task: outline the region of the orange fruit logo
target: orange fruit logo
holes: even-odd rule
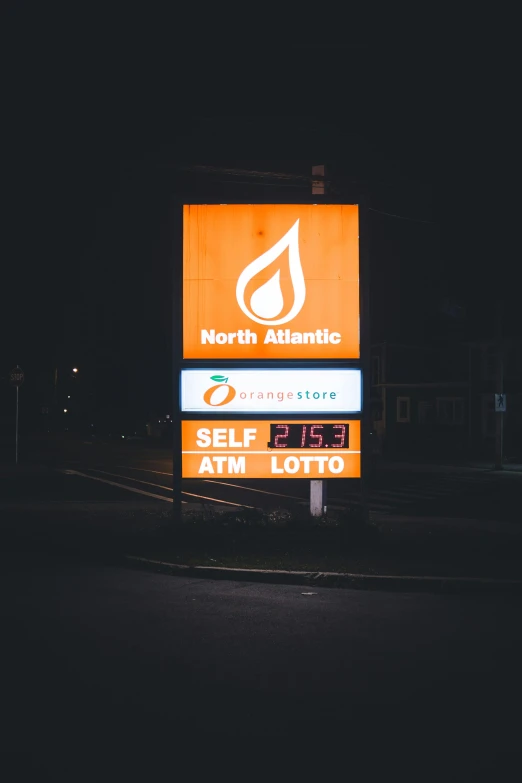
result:
[[[234,387],[228,384],[228,378],[218,375],[209,377],[211,380],[219,382],[207,389],[203,396],[205,403],[213,407],[217,407],[225,405],[231,402],[236,397],[236,391]],[[226,390],[228,391],[224,394],[218,390]]]

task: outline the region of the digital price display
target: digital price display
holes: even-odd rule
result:
[[[306,423],[271,423],[270,428],[270,440],[268,447],[274,449],[307,449],[314,448],[323,449],[327,448],[338,449],[349,449],[349,423],[326,423],[318,424]]]

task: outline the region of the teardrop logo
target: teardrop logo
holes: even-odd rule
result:
[[[205,403],[213,407],[217,407],[225,405],[232,401],[236,395],[236,391],[235,388],[228,384],[228,378],[219,375],[211,376],[211,380],[219,382],[206,390],[203,396]]]
[[[236,293],[237,302],[244,314],[257,323],[264,325],[274,326],[286,323],[296,317],[304,305],[306,294],[306,286],[300,259],[298,235],[299,223],[299,218],[285,235],[268,250],[249,264],[243,271],[237,280]],[[276,270],[269,280],[256,289],[250,298],[249,305],[245,300],[245,291],[248,284],[255,276],[275,262],[287,247],[288,253],[290,278],[294,295],[293,305],[287,314],[282,317],[278,317],[283,312],[285,305],[280,279],[280,269]]]

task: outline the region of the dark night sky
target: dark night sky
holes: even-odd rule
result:
[[[267,185],[208,183],[220,177],[187,174],[178,168],[187,163],[308,174],[312,163],[327,162],[332,178],[345,194],[353,180],[365,186],[372,208],[413,219],[406,220],[372,212],[372,254],[379,259],[372,283],[381,296],[399,282],[402,340],[438,330],[432,303],[447,297],[467,308],[464,325],[441,319],[458,339],[488,332],[492,289],[501,256],[508,259],[502,276],[507,312],[516,305],[514,254],[496,232],[497,221],[509,218],[498,202],[499,174],[508,143],[500,144],[499,113],[486,129],[492,76],[483,54],[474,61],[488,77],[486,81],[462,61],[457,48],[441,51],[429,46],[400,52],[362,45],[315,49],[293,45],[282,58],[275,54],[268,74],[255,69],[256,51],[229,53],[219,78],[197,63],[198,51],[180,52],[169,62],[157,63],[151,43],[138,54],[127,46],[92,48],[87,35],[69,42],[65,53],[36,43],[24,20],[13,15],[12,76],[5,102],[8,136],[4,166],[6,193],[3,236],[2,375],[18,362],[29,374],[42,376],[56,365],[80,365],[110,407],[129,407],[144,414],[151,409],[168,410],[170,389],[170,266],[173,258],[169,214],[173,199],[203,200],[222,187],[229,198],[288,196],[288,189]],[[247,79],[242,72],[246,56],[251,67]],[[255,96],[255,104],[240,98]]]

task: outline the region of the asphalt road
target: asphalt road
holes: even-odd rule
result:
[[[443,516],[512,521],[518,521],[522,498],[522,473],[495,473],[491,471],[451,467],[435,469],[429,466],[410,465],[396,466],[383,464],[372,476],[369,498],[370,511],[373,516],[400,514],[423,516]],[[52,442],[25,456],[27,461],[74,471],[62,488],[67,499],[76,487],[80,495],[92,498],[124,498],[128,501],[170,499],[172,483],[172,457],[169,449],[150,448],[132,442],[107,444],[77,440]],[[269,508],[278,507],[307,506],[309,501],[309,482],[303,480],[281,479],[251,481],[226,478],[222,480],[184,480],[182,489],[184,503],[210,503]],[[328,485],[328,507],[336,509],[360,505],[360,482],[356,480],[329,480]],[[77,473],[83,474],[81,482]]]
[[[520,763],[522,626],[520,599],[506,597],[448,596],[357,591],[188,579],[110,567],[3,555],[0,566],[3,668],[1,748],[40,768],[61,770],[66,780],[79,780],[105,749],[116,755],[119,773],[107,779],[98,772],[96,779],[121,780],[125,763],[133,765],[136,751],[147,751],[151,773],[162,749],[172,779],[185,763],[197,780],[204,763],[226,778],[234,771],[249,779],[263,762],[280,772],[281,752],[290,759],[295,773],[317,757],[323,774],[335,774],[334,752],[344,758],[344,776],[355,770],[354,759],[366,753],[366,771],[376,766],[393,775],[415,757],[418,780],[426,780],[440,763],[445,780],[477,780],[490,769],[502,780],[500,769]],[[247,761],[240,754],[248,747]]]

